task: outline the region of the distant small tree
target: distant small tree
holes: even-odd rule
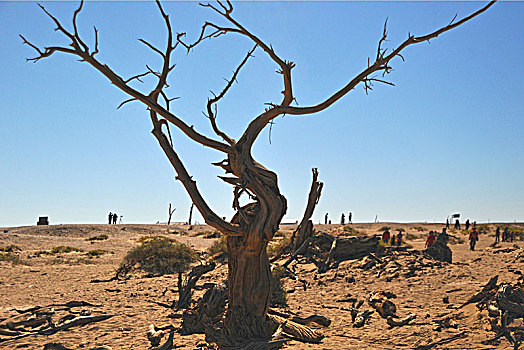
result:
[[[193,42],[184,41],[185,33],[173,34],[170,20],[160,3],[156,2],[167,30],[167,41],[163,51],[143,39],[139,40],[163,59],[161,70],[157,72],[148,67],[148,71],[125,79],[95,57],[98,52],[98,30],[94,29],[95,37],[94,48],[90,49],[79,35],[76,21],[83,5],[83,1],[73,15],[73,32],[67,31],[58,20],[40,5],[42,9],[55,23],[58,31],[65,35],[71,42],[68,47],[52,46],[41,49],[22,37],[24,43],[36,50],[39,56],[27,60],[36,61],[60,52],[76,56],[107,77],[112,84],[131,97],[118,106],[134,101],[139,101],[147,106],[153,128],[152,132],[177,174],[177,178],[182,184],[207,224],[227,235],[229,304],[222,330],[227,338],[236,345],[259,339],[268,339],[275,330],[267,315],[271,297],[271,271],[266,249],[287,210],[287,203],[278,186],[276,174],[259,163],[252,157],[252,147],[262,130],[276,118],[283,115],[310,115],[327,109],[361,83],[368,92],[375,83],[393,84],[383,78],[392,70],[391,63],[394,58],[402,58],[401,53],[407,46],[425,42],[461,25],[487,10],[493,5],[493,1],[474,13],[456,22],[452,20],[449,24],[431,33],[421,36],[411,35],[396,48],[389,50],[383,47],[387,39],[387,20],[375,54],[364,69],[339,90],[318,104],[307,106],[294,106],[295,97],[293,92],[292,71],[295,65],[292,61],[282,59],[272,47],[246,28],[233,17],[233,5],[228,0],[200,5],[218,13],[228,25],[205,22],[197,40]],[[212,138],[198,132],[170,109],[171,100],[165,93],[168,77],[174,66],[171,61],[173,51],[180,46],[189,51],[207,39],[233,33],[252,42],[254,47],[247,53],[221,91],[207,100],[206,115],[216,136]],[[258,115],[254,117],[238,140],[232,138],[217,125],[217,104],[231,88],[241,69],[258,48],[275,64],[283,82],[282,100],[277,103],[271,103]],[[219,177],[233,187],[233,207],[236,213],[230,222],[226,221],[209,207],[173,146],[168,125],[173,125],[195,142],[223,153],[226,159],[212,164],[223,169],[228,176]],[[131,82],[146,76],[154,76],[158,80],[156,85],[150,92],[142,92],[131,86]],[[241,207],[240,197],[247,194],[251,202]],[[316,202],[319,197],[314,194],[309,197]],[[308,219],[303,222],[305,228],[308,223]],[[374,73],[382,73],[378,77]]]
[[[171,222],[172,216],[176,210],[176,208],[173,208],[172,210],[172,205],[173,204],[169,203],[168,214],[168,218],[167,225],[169,226]]]

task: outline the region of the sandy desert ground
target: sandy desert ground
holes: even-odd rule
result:
[[[489,344],[485,341],[494,338],[486,310],[479,310],[475,303],[460,308],[471,296],[480,291],[492,276],[499,275],[499,282],[524,283],[524,241],[517,241],[492,247],[495,224],[487,225],[488,233],[481,234],[476,251],[469,251],[466,232],[452,230],[450,247],[453,252],[453,264],[438,263],[415,252],[422,250],[429,230],[441,230],[442,224],[413,223],[407,224],[392,223],[356,224],[350,226],[360,235],[378,234],[381,227],[389,226],[393,234],[397,228],[404,228],[408,251],[395,251],[388,253],[390,262],[379,270],[368,264],[367,258],[345,261],[336,268],[321,274],[313,263],[293,263],[292,268],[302,281],[284,278],[284,288],[287,292],[288,306],[277,310],[306,317],[315,313],[325,316],[332,320],[330,327],[316,327],[326,336],[319,345],[290,341],[283,347],[290,349],[413,349],[460,334],[464,337],[430,347],[436,349],[510,349],[514,347],[503,337]],[[76,301],[88,302],[92,305],[71,308],[75,313],[88,312],[93,315],[104,313],[116,315],[106,320],[58,332],[52,335],[36,335],[0,343],[0,349],[43,349],[46,343],[59,342],[70,349],[91,349],[104,345],[116,349],[149,349],[146,332],[150,324],[179,326],[181,320],[174,311],[157,303],[170,303],[176,299],[176,276],[149,277],[139,271],[126,280],[95,283],[89,281],[111,278],[127,251],[138,244],[137,240],[144,236],[165,235],[187,244],[202,253],[218,239],[204,237],[214,231],[205,225],[195,226],[190,231],[186,225],[171,225],[168,233],[166,225],[154,225],[61,225],[0,228],[0,248],[15,245],[22,249],[15,253],[20,259],[19,263],[0,261],[0,324],[17,315],[17,310]],[[367,300],[372,292],[391,292],[400,318],[412,313],[417,316],[409,325],[391,328],[376,311],[362,328],[354,328],[349,309],[354,299]],[[200,349],[204,335],[182,336],[175,333],[176,349]],[[201,279],[199,284],[226,279],[227,266],[221,265]],[[315,230],[336,235],[344,232],[343,225],[316,225]],[[82,250],[48,255],[36,252],[68,245]],[[512,322],[516,337],[524,328],[523,319]],[[288,236],[296,227],[292,225],[282,225],[281,232]],[[106,233],[109,239],[91,242],[86,239]],[[89,257],[89,251],[97,251],[103,255]],[[509,223],[513,227],[523,229],[524,224]],[[366,301],[361,308],[371,309]],[[194,299],[203,293],[197,290]]]

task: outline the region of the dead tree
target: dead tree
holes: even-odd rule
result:
[[[200,5],[215,12],[227,24],[221,25],[210,22],[204,22],[199,37],[193,42],[185,41],[185,33],[174,34],[170,20],[159,1],[155,2],[168,32],[165,48],[161,49],[142,39],[142,43],[161,57],[163,64],[158,72],[150,68],[145,72],[126,79],[98,59],[98,29],[94,28],[94,44],[92,49],[82,39],[77,27],[77,18],[82,9],[83,1],[74,13],[72,21],[73,31],[66,30],[59,20],[40,5],[42,9],[57,26],[56,30],[70,41],[69,46],[49,46],[42,49],[21,36],[23,42],[36,51],[38,56],[27,60],[35,62],[59,52],[75,56],[92,67],[104,76],[116,87],[130,97],[118,107],[135,100],[146,105],[153,127],[153,134],[177,174],[176,179],[180,181],[206,223],[227,236],[228,260],[229,273],[228,278],[228,308],[221,330],[232,346],[252,341],[270,338],[275,330],[275,324],[267,316],[271,291],[271,272],[266,249],[287,210],[287,200],[280,192],[276,174],[257,162],[252,155],[252,147],[262,130],[276,118],[285,115],[310,115],[327,109],[361,83],[367,92],[376,82],[394,85],[383,77],[392,71],[391,61],[398,57],[403,59],[401,53],[407,46],[425,42],[461,25],[482,13],[493,5],[493,1],[474,13],[458,21],[453,20],[447,25],[431,33],[421,36],[410,35],[398,46],[390,50],[383,47],[387,39],[387,29],[385,24],[376,52],[362,71],[336,92],[315,105],[305,106],[294,106],[295,97],[293,92],[292,73],[295,63],[280,57],[273,47],[251,32],[233,17],[233,6],[229,0]],[[254,46],[245,56],[221,91],[208,99],[205,113],[216,136],[208,137],[185,122],[181,116],[170,109],[171,100],[165,92],[169,74],[173,69],[172,54],[179,46],[189,51],[206,39],[231,34],[251,42]],[[282,101],[269,103],[263,111],[252,119],[238,140],[232,138],[217,125],[217,105],[231,88],[241,69],[257,49],[262,51],[276,66],[283,82]],[[220,178],[233,187],[233,207],[236,213],[229,223],[211,209],[197,187],[196,182],[189,174],[172,143],[169,130],[171,124],[193,141],[224,154],[224,160],[212,164],[223,169],[227,175]],[[147,76],[157,80],[156,86],[150,91],[143,93],[129,83]],[[252,202],[243,206],[239,205],[241,195],[247,195]]]
[[[194,203],[192,203],[190,209],[189,214],[188,225],[191,225],[192,220],[192,216],[194,205]]]
[[[173,208],[172,210],[172,205],[173,204],[169,203],[168,214],[168,219],[167,224],[169,227],[172,217],[172,216],[176,210],[176,208]]]
[[[297,252],[304,244],[307,239],[313,236],[313,224],[311,220],[314,210],[320,198],[323,186],[323,183],[318,181],[318,170],[315,168],[312,169],[313,174],[313,178],[304,215],[299,225],[296,230],[293,234],[292,239],[292,249],[293,253]]]

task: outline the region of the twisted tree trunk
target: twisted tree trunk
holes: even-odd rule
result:
[[[271,289],[271,277],[270,264],[266,249],[269,242],[277,231],[280,223],[287,209],[287,202],[278,187],[276,174],[264,168],[253,160],[250,154],[246,152],[236,154],[228,159],[226,172],[234,173],[238,178],[228,178],[223,180],[236,185],[235,197],[233,207],[238,211],[230,222],[243,228],[243,236],[227,236],[228,266],[228,309],[226,313],[223,330],[230,343],[242,344],[248,340],[252,341],[270,339],[277,325],[266,316],[270,307]],[[238,199],[243,192],[247,192],[255,201],[240,208]]]

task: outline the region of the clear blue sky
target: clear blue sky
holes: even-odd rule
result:
[[[427,43],[409,47],[404,53],[405,61],[393,60],[394,72],[387,77],[397,86],[378,86],[367,96],[361,86],[324,112],[311,116],[278,118],[272,129],[270,145],[268,129],[264,131],[253,149],[254,158],[278,174],[280,187],[289,204],[287,219],[301,218],[311,180],[311,167],[317,167],[325,186],[313,220],[318,223],[327,211],[336,223],[342,213],[353,212],[355,221],[372,222],[377,214],[380,221],[443,221],[451,213],[460,212],[464,218],[481,221],[524,221],[524,64],[524,2],[500,2],[471,22]],[[110,210],[124,216],[124,222],[147,223],[166,220],[169,201],[177,208],[174,221],[187,221],[190,201],[151,133],[150,120],[144,107],[137,103],[115,109],[126,97],[88,65],[62,53],[34,64],[24,61],[36,53],[19,39],[19,33],[41,47],[69,43],[54,29],[54,25],[34,2],[0,2],[0,195],[0,226],[33,225],[39,216],[49,216],[51,223],[103,223]],[[385,18],[389,17],[389,47],[395,47],[411,33],[422,35],[448,23],[457,12],[460,18],[483,6],[482,2],[240,2],[235,4],[234,17],[272,46],[282,58],[294,61],[294,91],[300,105],[315,104],[345,84],[367,65],[367,58],[374,56]],[[93,24],[99,29],[100,51],[98,58],[126,78],[144,71],[147,64],[158,69],[161,60],[136,39],[144,38],[162,47],[166,36],[156,5],[151,2],[88,2],[78,20],[81,34],[89,44],[93,42]],[[210,90],[218,91],[252,45],[245,38],[229,35],[205,42],[188,55],[182,49],[176,54],[169,95],[182,97],[173,104],[174,112],[198,130],[212,136],[208,121],[202,115]],[[282,83],[273,63],[259,50],[242,71],[235,86],[219,106],[218,124],[237,139],[250,120],[264,109],[264,102],[279,102]],[[215,177],[222,173],[209,162],[222,160],[221,154],[190,142],[178,132],[173,136],[178,152],[213,209],[223,216],[231,217],[232,188]],[[164,7],[171,16],[176,32],[187,32],[189,38],[195,38],[204,20],[225,23],[217,15],[193,2],[165,2]],[[77,2],[46,2],[42,3],[69,28]],[[143,85],[145,90],[155,81],[149,80]]]

